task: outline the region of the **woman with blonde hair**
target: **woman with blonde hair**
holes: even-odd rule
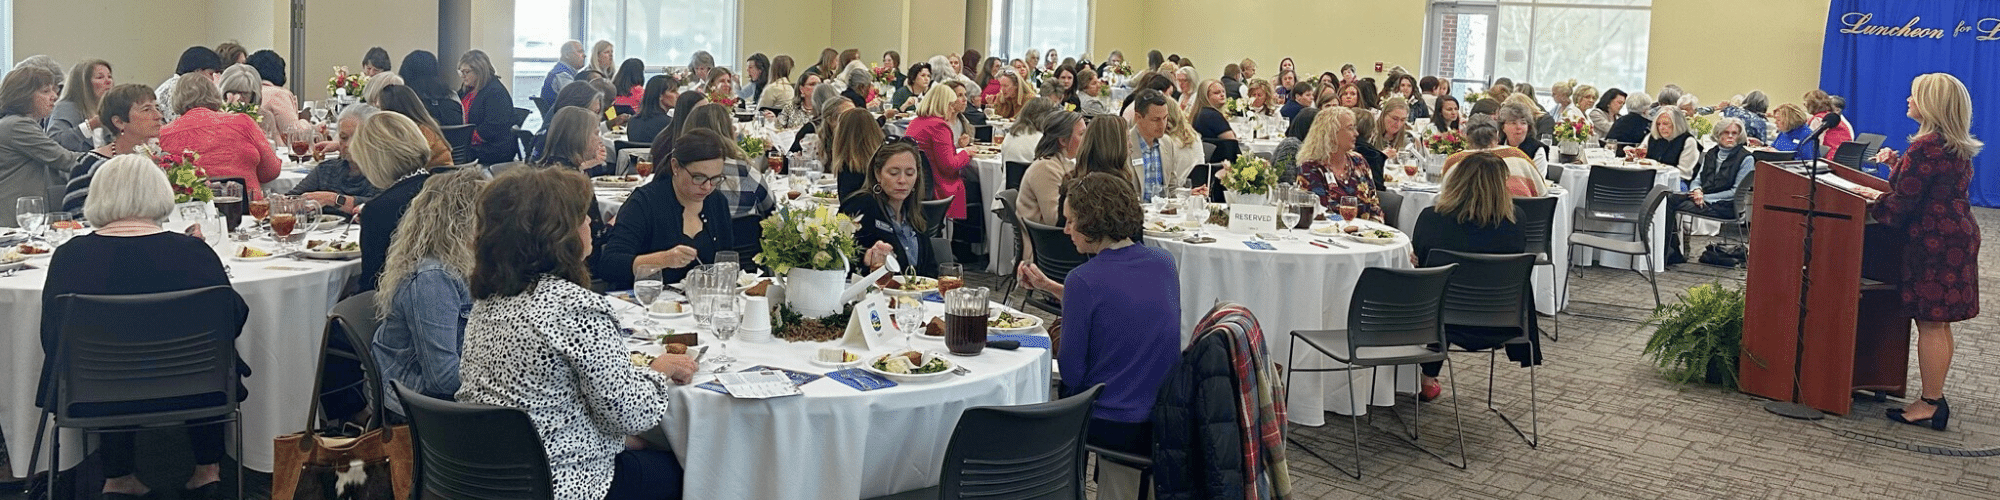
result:
[[[1407,151],[1417,143],[1409,123],[1411,101],[1406,99],[1389,99],[1384,101],[1379,122],[1368,139],[1368,143],[1375,147],[1387,158],[1393,158],[1403,151]]]
[[[1922,387],[1919,401],[1887,412],[1891,420],[1945,431],[1951,412],[1943,390],[1954,352],[1952,323],[1978,317],[1980,301],[1978,295],[1980,227],[1970,211],[1968,187],[1975,172],[1971,161],[1984,144],[1969,133],[1974,107],[1965,85],[1948,73],[1928,73],[1913,79],[1906,115],[1920,125],[1904,154],[1885,148],[1874,159],[1891,166],[1890,191],[1880,192],[1864,188],[1860,194],[1877,201],[1870,206],[1870,216],[1885,225],[1902,229],[1908,239],[1902,254],[1901,313],[1914,319],[1918,332],[1918,362]]]
[[[363,121],[345,150],[371,183],[382,190],[366,207],[367,216],[361,219],[360,240],[362,255],[361,291],[376,290],[380,270],[385,266],[389,247],[396,229],[410,204],[430,177],[431,172],[423,168],[430,155],[430,150],[416,123],[406,116],[398,113],[375,113]]]
[[[1278,116],[1279,110],[1283,103],[1282,98],[1277,95],[1270,81],[1259,78],[1253,78],[1245,83],[1244,95],[1247,100],[1246,113],[1268,118]]]
[[[948,121],[957,117],[949,111],[958,97],[957,92],[947,85],[933,85],[924,97],[917,112],[918,116],[907,128],[907,136],[916,141],[921,148],[929,164],[929,177],[935,182],[930,186],[933,199],[952,198],[947,211],[949,218],[962,220],[968,217],[966,210],[967,195],[964,171],[970,163],[970,155],[952,132]]]
[[[593,44],[590,54],[591,58],[585,69],[597,71],[601,74],[608,76],[616,74],[617,66],[614,65],[614,44],[607,40],[599,40]]]
[[[844,132],[829,136],[828,154],[830,158],[828,171],[837,177],[838,199],[845,199],[862,188],[867,176],[867,170],[876,150],[881,146],[885,136],[875,121],[873,114],[864,109],[850,108],[837,116],[828,130],[840,129]]]
[[[1514,254],[1526,251],[1525,231],[1517,224],[1517,216],[1508,187],[1510,177],[1508,165],[1511,161],[1488,152],[1480,152],[1470,156],[1457,168],[1447,174],[1434,206],[1423,208],[1411,230],[1412,261],[1428,267],[1434,249],[1470,253]],[[1445,330],[1447,341],[1462,348],[1480,350],[1498,347],[1525,334],[1529,335],[1529,346],[1508,346],[1508,359],[1526,364],[1539,362],[1539,339],[1531,322],[1526,333],[1517,328],[1486,328],[1447,326]],[[1426,401],[1437,398],[1442,389],[1437,380],[1442,363],[1424,363],[1422,369],[1424,374],[1418,397]]]
[[[1823,90],[1815,89],[1804,94],[1804,110],[1811,115],[1808,125],[1815,130],[1820,129],[1820,122],[1832,113],[1837,116],[1832,97]],[[1852,140],[1855,135],[1851,124],[1841,117],[1841,123],[1821,135],[1820,144],[1821,155],[1830,159],[1839,145]]]
[[[1356,128],[1357,116],[1352,108],[1335,106],[1320,111],[1301,146],[1298,156],[1300,175],[1297,184],[1310,190],[1320,198],[1320,203],[1330,209],[1339,206],[1345,198],[1353,197],[1360,217],[1380,222],[1384,216],[1376,194],[1369,163],[1362,155],[1353,150],[1358,133]]]
[[[1590,85],[1578,85],[1573,88],[1570,102],[1566,103],[1567,107],[1563,108],[1562,115],[1565,119],[1574,119],[1580,117],[1587,117],[1588,110],[1595,105],[1599,95],[1598,89]]]
[[[397,381],[417,392],[435,398],[452,400],[459,387],[459,347],[472,301],[466,282],[473,265],[472,239],[476,218],[466,216],[476,211],[476,202],[487,179],[481,169],[461,169],[429,180],[412,202],[396,230],[375,298],[379,324],[370,345],[385,380]],[[388,408],[405,415],[398,397],[393,392],[388,395]]]
[[[76,64],[70,71],[60,97],[48,119],[48,135],[67,150],[78,152],[90,151],[95,145],[94,138],[102,128],[101,124],[91,125],[91,118],[96,117],[99,101],[115,84],[111,67],[108,62],[97,59],[88,59]]]
[[[994,115],[1001,118],[1014,119],[1034,96],[1022,75],[1010,72],[1001,74],[998,91],[990,104]]]
[[[1810,137],[1812,132],[1804,108],[1795,103],[1787,103],[1778,106],[1771,111],[1771,117],[1776,131],[1775,136],[1769,145],[1772,149],[1780,151],[1793,151],[1793,160],[1811,160],[1814,154],[1805,142]]]

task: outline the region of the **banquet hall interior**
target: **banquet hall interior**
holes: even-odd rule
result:
[[[1974,110],[2000,93],[1981,65],[2000,61],[1988,3],[1821,0],[0,0],[0,201],[0,367],[0,498],[967,498],[1018,486],[1040,498],[1466,498],[2000,498],[2000,328],[1977,286],[2000,256],[1979,244],[1984,228],[2000,228],[2000,169],[1976,139],[2000,121]]]

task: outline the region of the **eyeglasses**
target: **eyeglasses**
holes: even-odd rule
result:
[[[706,185],[713,185],[718,183],[728,175],[726,173],[713,176],[708,176],[695,173],[684,167],[680,169],[687,174],[687,178],[690,183],[697,186]]]

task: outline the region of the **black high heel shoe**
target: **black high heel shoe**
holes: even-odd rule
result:
[[[1945,397],[1941,397],[1936,399],[1920,398],[1924,402],[1935,406],[1935,411],[1931,417],[1917,420],[1909,420],[1904,417],[1904,410],[1900,408],[1893,408],[1886,411],[1887,418],[1893,421],[1912,425],[1927,426],[1933,430],[1942,431],[1946,429],[1950,415],[1950,408]]]

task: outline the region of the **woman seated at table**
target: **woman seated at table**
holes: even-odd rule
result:
[[[736,76],[726,68],[717,67],[710,70],[707,84],[705,88],[712,102],[731,108],[737,107],[739,99],[736,95]]]
[[[1656,111],[1657,115],[1652,122],[1651,132],[1638,148],[1626,151],[1628,155],[1635,158],[1645,158],[1678,168],[1683,182],[1693,179],[1694,168],[1699,164],[1701,149],[1688,127],[1684,116],[1677,107],[1663,106]]]
[[[1105,90],[1106,85],[1095,71],[1088,69],[1079,70],[1076,79],[1077,93],[1082,105],[1079,111],[1088,116],[1114,114],[1114,104],[1110,97],[1110,93]]]
[[[587,173],[605,168],[607,160],[605,145],[598,133],[599,115],[584,108],[572,106],[558,109],[550,123],[548,138],[542,149],[542,156],[530,163],[536,167],[567,169]],[[593,203],[589,208],[588,214],[591,222],[591,235],[597,247],[592,250],[589,263],[594,265],[596,256],[603,254],[601,247],[611,222],[606,220],[598,205]]]
[[[1076,74],[1074,68],[1067,66],[1058,66],[1055,70],[1052,87],[1055,92],[1054,96],[1067,110],[1081,110],[1082,103],[1077,94],[1075,85],[1076,81]]]
[[[437,56],[431,52],[422,50],[413,50],[403,58],[396,71],[405,80],[405,84],[417,93],[435,122],[443,126],[466,124],[464,107],[440,75]]]
[[[1772,120],[1778,132],[1770,144],[1771,148],[1778,151],[1788,151],[1793,153],[1792,160],[1812,160],[1814,153],[1812,146],[1806,142],[1812,133],[1807,116],[1802,106],[1795,103],[1785,103],[1772,110]]]
[[[411,202],[432,174],[424,166],[429,157],[429,150],[415,122],[399,113],[374,113],[362,121],[347,149],[370,183],[382,191],[366,207],[368,215],[360,220],[360,241],[362,256],[362,274],[359,290],[376,290],[378,275],[386,262],[388,249],[396,228]]]
[[[1244,84],[1244,97],[1247,101],[1246,110],[1246,115],[1266,118],[1278,116],[1282,98],[1277,97],[1270,82],[1266,80],[1253,78]]]
[[[280,175],[282,163],[264,133],[255,121],[246,115],[222,112],[222,96],[219,88],[210,80],[203,78],[183,79],[176,82],[175,107],[180,117],[162,128],[158,143],[164,151],[192,151],[200,155],[200,163],[210,176],[239,176],[246,180],[245,196],[261,200],[260,183],[272,181]]]
[[[1508,189],[1509,161],[1489,152],[1480,152],[1472,155],[1448,174],[1434,206],[1423,208],[1411,233],[1413,254],[1411,259],[1421,266],[1430,265],[1431,251],[1437,249],[1474,253],[1520,253],[1525,251],[1526,241],[1525,231],[1517,224],[1517,215]],[[1470,349],[1488,349],[1520,336],[1522,332],[1514,328],[1479,328],[1446,327],[1446,336],[1449,343]],[[1424,374],[1419,396],[1424,401],[1435,399],[1442,390],[1437,378],[1443,363],[1424,363],[1422,367]],[[1510,346],[1509,359],[1520,360],[1513,351]]]
[[[103,93],[97,116],[93,116],[113,138],[111,142],[86,153],[71,170],[60,205],[62,211],[77,216],[83,215],[94,174],[106,161],[118,155],[133,153],[136,147],[147,143],[158,136],[162,125],[162,116],[152,88],[141,84],[123,84]]]
[[[964,148],[970,142],[951,132],[949,120],[957,118],[951,111],[952,103],[958,99],[956,92],[946,85],[934,85],[928,93],[918,111],[918,117],[911,122],[907,129],[907,135],[921,146],[930,170],[927,175],[935,184],[927,187],[930,195],[938,199],[952,198],[946,216],[957,221],[967,219],[966,167],[970,165],[971,155]]]
[[[481,165],[493,165],[513,161],[519,151],[518,141],[510,130],[519,123],[513,120],[514,107],[508,90],[496,75],[488,55],[480,50],[475,49],[465,53],[459,60],[458,71],[461,77],[459,96],[463,106],[463,123],[474,124],[474,131],[470,148],[471,154]]]
[[[1337,106],[1322,110],[1318,113],[1329,116],[1316,118],[1298,154],[1300,173],[1297,184],[1308,189],[1319,196],[1321,204],[1330,210],[1342,205],[1344,198],[1353,198],[1359,217],[1380,222],[1383,216],[1367,161],[1358,153],[1353,151],[1357,135],[1355,110]]]
[[[347,146],[363,121],[380,110],[371,105],[356,103],[343,109],[337,121],[335,139],[317,146],[324,152],[342,153],[343,157],[331,158],[319,162],[307,176],[294,185],[288,195],[303,196],[320,202],[326,213],[346,215],[358,213],[360,207],[379,195],[382,190],[372,184],[363,173],[358,164],[346,156]]]
[[[835,122],[836,126],[829,129],[830,133],[836,129],[840,133],[828,135],[830,141],[827,152],[831,159],[829,171],[835,175],[838,199],[845,200],[861,190],[866,181],[869,167],[876,150],[883,144],[884,136],[873,115],[866,110],[850,108],[840,113]]]
[[[424,136],[431,154],[425,166],[430,167],[453,165],[452,147],[443,137],[440,127],[432,118],[424,106],[420,97],[409,87],[401,85],[390,85],[381,89],[379,108],[383,111],[398,113],[412,119]]]
[[[1379,118],[1377,114],[1368,108],[1351,108],[1356,118],[1355,125],[1357,137],[1354,142],[1353,151],[1361,155],[1367,163],[1374,186],[1377,191],[1384,189],[1384,170],[1386,166],[1387,156],[1373,145],[1370,141],[1377,133]]]
[[[1817,130],[1822,120],[1832,113],[1839,118],[1833,97],[1823,90],[1815,89],[1803,94],[1804,110],[1811,115],[1807,125]],[[1821,144],[1819,148],[1822,156],[1830,159],[1839,145],[1851,141],[1855,136],[1852,125],[1841,117],[1841,123],[1821,134]]]
[[[312,124],[299,118],[297,97],[285,86],[287,79],[286,61],[276,51],[265,49],[250,54],[246,60],[247,64],[255,67],[262,80],[260,112],[264,120],[270,121],[269,129],[278,134],[304,133],[310,131]]]
[[[1427,136],[1458,131],[1462,125],[1460,112],[1461,108],[1459,101],[1455,97],[1448,95],[1437,96],[1435,107],[1430,114]]]
[[[1470,119],[1465,131],[1467,149],[1447,157],[1443,163],[1442,171],[1448,179],[1452,170],[1470,156],[1480,153],[1490,153],[1503,158],[1508,168],[1509,174],[1506,184],[1508,190],[1516,196],[1531,197],[1546,195],[1545,177],[1528,157],[1519,149],[1501,142],[1504,138],[1500,126],[1492,116],[1476,115]]]
[[[888,143],[877,150],[871,161],[868,178],[862,191],[842,202],[839,212],[852,216],[858,216],[860,227],[855,234],[858,246],[864,249],[863,264],[870,270],[881,267],[892,254],[906,271],[923,276],[936,277],[939,271],[931,239],[923,234],[930,225],[943,222],[926,220],[920,202],[925,196],[922,170],[926,168],[923,152],[914,141],[905,138]]]
[[[163,171],[146,155],[126,154],[113,157],[96,170],[94,188],[97,194],[86,201],[84,212],[97,231],[76,237],[57,249],[50,261],[41,299],[41,344],[44,356],[36,403],[44,408],[53,402],[54,357],[65,318],[58,296],[66,294],[128,295],[166,292],[231,285],[218,254],[199,238],[163,230],[159,224],[172,210],[174,194]],[[218,423],[186,428],[195,463],[192,475],[180,489],[180,498],[219,498],[220,462],[224,455],[224,427]],[[152,498],[146,486],[134,475],[135,455],[133,432],[100,434],[98,452],[106,479],[102,490],[107,498]],[[200,403],[186,401],[156,400],[115,404],[118,408],[99,408],[108,412],[140,412],[167,411]],[[241,299],[230,293],[231,304],[214,305],[248,311]],[[239,377],[250,375],[250,367],[239,359],[236,363]],[[249,395],[239,384],[238,400]]]
[[[637,113],[626,123],[627,139],[648,142],[671,124],[673,120],[668,112],[674,105],[679,94],[672,92],[673,87],[677,86],[671,77],[666,75],[656,75],[648,80],[640,98],[636,101]]]
[[[645,65],[642,60],[635,58],[628,58],[621,63],[618,69],[611,78],[611,83],[614,89],[613,104],[619,113],[629,115],[637,113],[640,100],[644,94],[645,72]]]
[[[437,176],[423,187],[400,222],[388,252],[388,263],[383,270],[375,300],[377,310],[386,312],[374,334],[371,349],[385,379],[399,382],[425,396],[452,401],[459,388],[459,348],[472,299],[465,283],[473,265],[472,237],[475,232],[476,201],[487,179],[481,169],[462,169]],[[388,391],[388,409],[406,415],[396,393]]]
[[[1177,266],[1165,250],[1138,245],[1130,236],[1140,231],[1145,219],[1130,181],[1108,173],[1093,173],[1068,182],[1063,212],[1067,220],[1064,230],[1081,253],[1095,256],[1070,272],[1062,283],[1052,281],[1031,262],[1023,261],[1017,270],[1024,286],[1049,293],[1062,302],[1063,333],[1057,361],[1061,371],[1064,396],[1101,384],[1106,386],[1094,405],[1089,435],[1090,444],[1145,454],[1152,441],[1149,419],[1161,381],[1178,358],[1181,310]],[[1066,294],[1071,288],[1079,293],[1073,297]]]
[[[725,162],[736,143],[706,128],[693,128],[678,139],[670,151],[654,145],[654,157],[666,161],[658,170],[654,181],[636,188],[619,211],[616,224],[605,234],[604,255],[595,266],[595,274],[616,289],[630,288],[635,266],[661,267],[664,283],[680,282],[694,264],[713,262],[716,251],[727,250],[736,237],[730,222],[728,200],[722,195],[711,196],[729,176],[725,171]]]
[[[724,170],[727,179],[717,187],[729,205],[734,237],[724,249],[738,251],[740,258],[749,259],[761,251],[762,229],[759,222],[776,210],[776,200],[762,180],[765,159],[761,155],[748,158],[740,148],[729,148]],[[682,133],[698,129],[707,129],[723,137],[733,139],[735,119],[731,110],[723,105],[711,103],[697,107],[689,117],[690,122]]]
[[[987,101],[992,111],[991,115],[1000,118],[1015,120],[1029,100],[1035,98],[1030,88],[1024,85],[1022,76],[1014,72],[1008,72],[1000,75],[998,88],[993,97]]]
[[[1046,225],[1057,225],[1059,220],[1061,183],[1073,177],[1070,173],[1076,168],[1078,149],[1083,145],[1086,125],[1080,113],[1057,109],[1045,115],[1040,122],[1044,124],[1036,149],[1038,159],[1031,164],[1021,180],[1016,208],[1019,219]]]
[[[1743,143],[1745,124],[1741,119],[1726,117],[1716,124],[1715,133],[1717,145],[1703,153],[1687,192],[1669,194],[1665,204],[1668,211],[1667,221],[1681,221],[1677,214],[1685,212],[1723,219],[1733,219],[1737,217],[1733,200],[1735,191],[1747,186],[1743,184],[1754,170],[1754,159]],[[1685,262],[1680,245],[1682,225],[1674,222],[1667,231],[1667,263]]]
[[[1619,118],[1619,114],[1624,107],[1629,97],[1626,93],[1617,88],[1609,88],[1601,94],[1584,114],[1592,126],[1592,136],[1601,140],[1607,140],[1611,129]]]
[[[1021,109],[1013,123],[1004,131],[1005,135],[1000,142],[1001,160],[1007,163],[1032,163],[1039,157],[1037,149],[1042,137],[1042,120],[1052,112],[1060,110],[1059,105],[1053,100],[1046,97],[1038,97],[1028,101]]]
[[[478,233],[474,241],[474,267],[467,281],[474,303],[466,325],[460,361],[461,386],[455,397],[460,402],[515,408],[526,411],[542,438],[552,471],[555,498],[680,498],[682,468],[671,450],[647,448],[635,435],[658,427],[668,412],[668,383],[685,384],[692,378],[696,364],[686,355],[664,354],[644,368],[629,363],[619,324],[606,297],[588,289],[590,277],[584,262],[589,251],[587,207],[595,204],[588,179],[573,171],[558,169],[514,169],[492,180],[478,201]]]
[[[1503,136],[1501,144],[1512,145],[1516,147],[1531,159],[1548,147],[1533,136],[1538,111],[1524,102],[1532,100],[1524,94],[1513,94],[1508,103],[1501,106],[1496,116],[1501,125]]]
[[[809,120],[802,125],[795,134],[791,152],[802,152],[806,136],[819,134],[821,141],[821,155],[825,155],[825,144],[829,134],[822,133],[827,128],[832,126],[833,119],[841,112],[855,107],[850,100],[840,97],[838,89],[831,85],[818,85],[812,92],[810,102],[815,103]]]
[[[931,84],[932,73],[931,66],[923,61],[910,65],[904,85],[898,87],[895,94],[890,101],[891,108],[900,112],[914,111],[920,96],[927,92]]]
[[[1608,147],[1612,147],[1615,152],[1622,153],[1622,147],[1637,145],[1645,140],[1652,123],[1653,99],[1643,92],[1634,92],[1625,98],[1626,113],[1615,120],[1604,136]]]
[[[1376,128],[1369,138],[1369,143],[1382,153],[1387,158],[1395,158],[1400,154],[1412,151],[1412,148],[1418,145],[1409,123],[1410,103],[1409,99],[1385,99]]]
[[[1226,90],[1220,82],[1215,80],[1205,80],[1195,87],[1198,91],[1192,116],[1192,125],[1202,141],[1206,142],[1225,141],[1236,141],[1237,137],[1232,128],[1226,115],[1222,109],[1227,100]]]
[[[97,59],[87,59],[77,64],[69,71],[67,81],[71,83],[63,87],[60,98],[49,117],[46,128],[50,137],[67,149],[74,152],[86,152],[93,149],[94,138],[101,129],[101,124],[92,124],[91,119],[97,116],[97,106],[102,98],[115,84],[110,63]]]
[[[847,65],[841,73],[840,81],[844,82],[847,86],[838,94],[850,101],[855,107],[877,109],[881,96],[876,95],[873,83],[873,74],[862,64],[857,61]]]
[[[1285,132],[1285,136],[1274,149],[1273,158],[1273,166],[1279,171],[1279,179],[1297,179],[1299,174],[1298,153],[1318,113],[1317,108],[1305,108],[1292,118]]]

